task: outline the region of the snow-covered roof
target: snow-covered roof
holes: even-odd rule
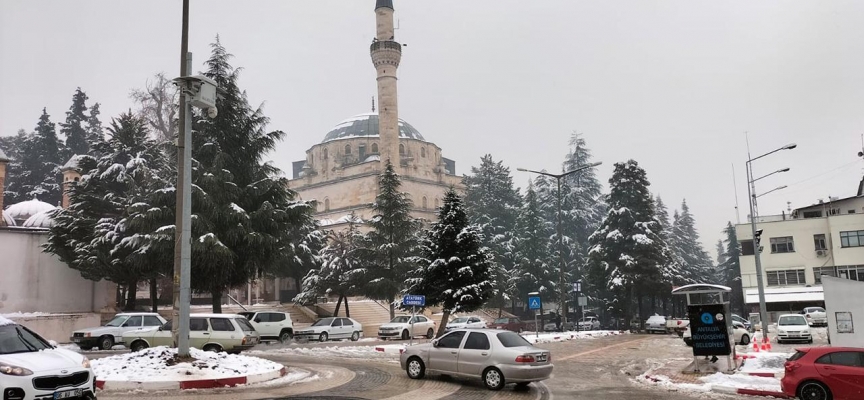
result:
[[[352,215],[348,214],[339,218],[335,220],[329,219],[322,219],[318,221],[320,226],[325,226],[341,224],[352,222],[359,224],[364,222],[362,219],[356,216],[353,216],[353,222],[352,219]]]
[[[43,211],[33,215],[26,220],[22,225],[22,227],[37,228],[51,228],[53,225],[53,218],[49,215],[52,210],[47,211]]]
[[[78,169],[79,167],[79,163],[80,159],[81,159],[87,156],[88,155],[74,155],[67,161],[61,169],[61,171],[65,171],[73,169]]]
[[[0,162],[5,161],[10,161],[10,160],[6,154],[4,153],[2,149],[0,149]]]
[[[6,318],[2,316],[0,316],[0,326],[15,324],[15,322]]]
[[[367,113],[356,115],[341,122],[330,131],[321,142],[324,143],[339,139],[355,138],[360,137],[379,137],[379,118],[377,113]],[[425,140],[418,130],[402,119],[399,119],[399,137],[420,140]]]
[[[9,206],[4,212],[14,219],[19,220],[26,220],[32,216],[42,212],[49,211],[55,209],[56,207],[48,203],[40,201],[36,199],[32,199],[14,204]]]
[[[365,162],[379,161],[381,160],[380,155],[374,154],[373,155],[369,155],[364,161]]]
[[[17,225],[15,221],[9,214],[4,211],[0,210],[0,226],[15,226]]]
[[[679,287],[672,290],[672,294],[683,294],[706,293],[731,292],[731,288],[726,286],[710,284],[691,284]]]
[[[764,289],[766,303],[795,302],[805,302],[824,301],[824,290],[820,285],[815,287],[798,287],[768,288]],[[745,304],[759,304],[758,289],[746,289]]]

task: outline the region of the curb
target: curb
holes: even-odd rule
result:
[[[404,347],[399,348],[389,347],[376,346],[374,351],[382,352],[386,354],[401,354],[405,351]],[[398,353],[395,352],[395,350],[398,350]]]
[[[121,390],[143,390],[147,391],[164,390],[210,389],[214,388],[233,387],[240,385],[259,383],[279,378],[283,376],[287,373],[287,369],[283,366],[280,370],[250,375],[246,376],[210,379],[179,381],[156,381],[146,382],[124,381],[114,381],[96,380],[95,385],[98,389],[110,391]]]
[[[785,399],[791,398],[790,397],[781,392],[766,391],[762,390],[739,388],[730,387],[728,386],[714,385],[711,389],[712,392],[716,392],[726,394],[732,394],[747,395],[756,396],[771,397]]]
[[[746,375],[753,376],[762,377],[777,378],[781,378],[783,377],[783,373],[766,372],[752,372],[740,371],[739,373]]]

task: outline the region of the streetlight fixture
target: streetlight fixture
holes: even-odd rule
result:
[[[566,325],[567,321],[567,306],[566,302],[567,296],[567,292],[565,282],[565,276],[564,247],[562,229],[561,187],[561,179],[565,177],[587,169],[601,165],[603,162],[598,162],[590,164],[560,174],[556,174],[540,171],[530,170],[522,168],[517,168],[517,171],[533,173],[555,178],[557,182],[557,232],[559,244],[559,260],[560,264],[559,277],[559,291],[562,320],[562,327]]]
[[[790,168],[785,168],[755,179],[753,177],[752,162],[756,160],[782,150],[790,150],[796,148],[798,144],[792,143],[756,157],[751,157],[748,149],[748,160],[745,165],[748,179],[748,194],[750,209],[750,215],[754,256],[757,279],[757,286],[760,310],[760,318],[763,335],[763,340],[767,340],[767,323],[768,323],[764,284],[760,255],[759,240],[756,224],[756,199],[769,193],[785,188],[785,185],[774,189],[770,191],[757,196],[756,193],[755,182],[768,176],[781,172],[786,172]]]
[[[758,198],[773,192],[787,188],[787,186],[785,185],[783,185],[766,192],[759,195],[755,196],[755,198]]]

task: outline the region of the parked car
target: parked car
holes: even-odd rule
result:
[[[454,319],[447,323],[445,330],[449,331],[455,329],[482,329],[487,327],[486,323],[483,319],[478,316],[462,316]]]
[[[207,351],[219,352],[223,351],[236,354],[255,346],[260,342],[260,337],[248,320],[244,316],[227,314],[200,314],[196,313],[190,315],[190,327],[189,342],[190,346]],[[159,327],[145,328],[128,332],[123,335],[123,339],[132,352],[136,352],[150,347],[163,346],[175,347],[175,343],[172,335],[172,320]]]
[[[733,321],[737,321],[743,324],[745,328],[749,331],[752,331],[752,325],[750,321],[738,315],[733,313],[732,316]]]
[[[690,323],[689,319],[675,318],[670,318],[666,320],[666,328],[667,332],[672,332],[676,333],[681,337],[683,333],[689,325]]]
[[[411,379],[422,379],[428,371],[442,374],[481,378],[488,389],[499,390],[509,383],[515,383],[522,388],[533,382],[548,379],[553,370],[550,352],[533,346],[521,336],[511,331],[490,329],[460,330],[452,331],[431,343],[408,347],[400,356],[400,365]]]
[[[776,325],[777,329],[777,335],[776,337],[777,343],[782,343],[785,341],[805,341],[809,343],[813,343],[813,338],[810,331],[810,325],[804,316],[799,314],[786,314],[780,316]]]
[[[750,333],[742,323],[733,320],[733,338],[735,343],[741,345],[749,345],[751,338]],[[692,346],[692,333],[689,325],[682,334],[682,338],[687,346]]]
[[[96,399],[95,378],[87,357],[69,350],[56,348],[36,333],[7,319],[0,317],[0,391],[4,399]]]
[[[403,340],[407,340],[412,337],[420,336],[424,336],[429,339],[433,338],[435,333],[435,322],[422,315],[417,315],[413,317],[409,315],[395,316],[390,322],[380,326],[378,332],[378,337],[385,340],[389,338],[400,338]]]
[[[489,328],[493,329],[497,329],[508,330],[516,332],[521,332],[529,326],[516,317],[503,317],[501,318],[497,318],[490,324]],[[533,322],[530,326],[533,328]]]
[[[323,342],[336,339],[349,339],[353,341],[359,340],[363,333],[362,326],[359,322],[350,318],[340,317],[328,317],[319,319],[309,327],[301,330],[295,331],[295,338],[299,339],[316,340]]]
[[[648,318],[645,322],[645,331],[648,333],[667,333],[666,322],[666,317],[657,315],[655,315]]]
[[[163,325],[166,321],[162,316],[156,313],[120,313],[115,315],[108,323],[101,327],[88,328],[74,331],[70,341],[83,349],[87,350],[97,347],[104,350],[109,350],[115,345],[124,345],[123,334],[127,332],[143,328],[151,327],[156,328]]]
[[[257,311],[255,312],[242,312],[238,314],[247,318],[260,336],[262,341],[267,340],[277,340],[283,343],[288,342],[293,339],[294,333],[293,323],[289,313],[280,311]]]
[[[828,326],[826,310],[821,307],[807,307],[801,312],[805,317],[811,326]]]
[[[575,322],[568,320],[566,323],[562,321],[561,325],[563,331],[574,331],[576,326]],[[553,322],[547,322],[543,327],[544,332],[551,332],[558,331],[557,323]]]
[[[592,317],[588,316],[590,317],[586,317],[581,321],[579,321],[579,330],[599,330],[601,326],[599,321],[596,317]]]
[[[858,348],[831,347],[798,348],[796,353],[785,362],[785,373],[781,381],[781,389],[787,396],[808,400],[861,400],[864,389],[864,349]]]

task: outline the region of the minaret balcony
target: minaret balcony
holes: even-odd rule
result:
[[[370,47],[370,52],[374,65],[377,67],[381,65],[389,65],[398,66],[401,60],[402,45],[400,43],[393,41],[374,41]]]

